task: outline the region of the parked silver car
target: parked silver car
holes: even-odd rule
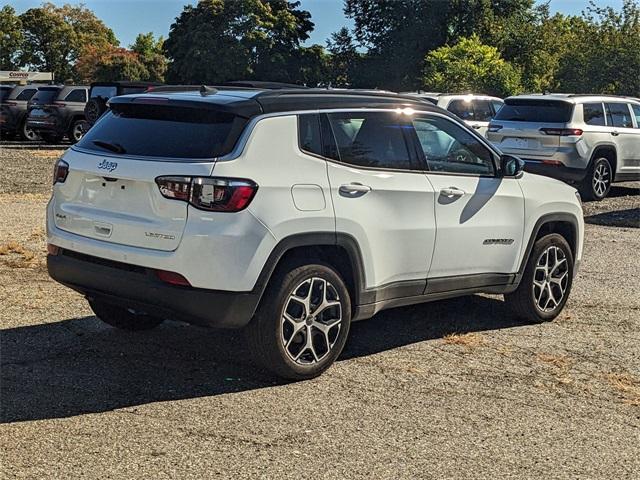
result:
[[[489,126],[487,138],[503,152],[519,156],[526,162],[526,170],[560,179],[577,185],[583,198],[593,200],[600,200],[606,197],[613,182],[640,180],[640,100],[628,97],[564,94],[517,95],[505,99],[505,104]]]
[[[504,103],[502,99],[480,94],[455,94],[424,92],[410,92],[407,94],[417,96],[451,112],[457,116],[473,129],[477,130],[479,134],[486,136],[489,123]]]

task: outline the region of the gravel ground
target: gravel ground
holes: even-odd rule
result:
[[[478,296],[392,310],[353,326],[350,341],[339,362],[322,377],[309,382],[283,383],[251,366],[240,334],[207,330],[170,322],[147,334],[128,334],[106,327],[94,318],[80,296],[48,279],[44,265],[43,210],[48,198],[51,166],[58,152],[3,150],[0,154],[0,322],[2,333],[0,460],[2,478],[406,478],[640,478],[640,275],[637,256],[640,248],[640,183],[617,185],[607,201],[585,205],[586,241],[583,263],[567,308],[555,322],[536,325],[517,324],[497,296]]]

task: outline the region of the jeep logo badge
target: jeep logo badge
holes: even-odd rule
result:
[[[118,164],[117,162],[113,162],[105,160],[104,160],[98,164],[97,167],[99,169],[105,170],[109,172],[113,171],[117,168]]]

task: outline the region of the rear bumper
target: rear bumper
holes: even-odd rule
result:
[[[27,117],[27,126],[33,130],[39,132],[52,133],[59,134],[64,132],[64,125],[62,125],[62,121],[57,117],[51,116],[49,117],[44,117],[35,119],[31,117]]]
[[[111,261],[62,249],[58,255],[47,255],[47,266],[49,275],[58,282],[81,293],[87,297],[143,311],[149,314],[165,318],[179,320],[198,325],[223,328],[239,328],[245,325],[251,320],[259,300],[259,295],[252,292],[240,292],[220,291],[170,285],[159,280],[152,269]]]
[[[544,163],[544,161],[522,158],[525,163],[525,171],[535,174],[541,175],[561,180],[567,182],[581,182],[585,177],[587,172],[586,169],[578,168],[571,168],[561,164]]]

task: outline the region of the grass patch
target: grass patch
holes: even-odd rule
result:
[[[481,335],[477,333],[469,333],[463,334],[454,333],[443,336],[443,340],[445,344],[452,345],[463,346],[469,349],[475,348],[480,346],[486,343],[485,338]]]

